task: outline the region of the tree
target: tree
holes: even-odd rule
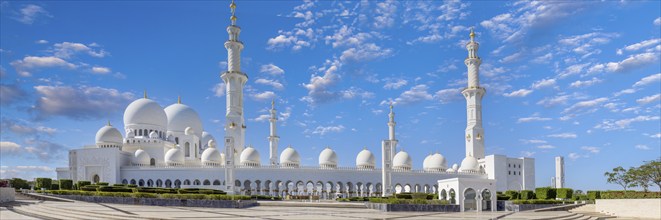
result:
[[[642,165],[639,169],[644,170],[643,174],[647,176],[649,179],[649,181],[655,184],[661,189],[661,159],[657,159],[659,160],[654,160]]]
[[[604,174],[607,178],[607,182],[617,184],[623,187],[626,192],[627,187],[632,187],[633,180],[631,176],[627,171],[627,170],[620,166],[619,166],[611,170],[614,172],[605,172]]]
[[[27,180],[25,180],[18,178],[14,178],[10,180],[10,182],[11,186],[16,189],[30,189],[30,186]]]
[[[641,166],[637,168],[631,167],[627,172],[627,173],[632,179],[632,187],[634,187],[638,186],[643,188],[645,192],[647,192],[650,185],[651,179],[651,178],[648,174],[649,170],[644,167],[645,166]]]

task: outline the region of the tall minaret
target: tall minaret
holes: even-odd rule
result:
[[[273,166],[278,165],[279,163],[277,155],[278,150],[279,136],[277,136],[276,127],[277,115],[276,110],[274,107],[274,99],[271,104],[272,104],[272,107],[270,111],[271,117],[269,120],[270,124],[270,136],[268,137],[270,148],[270,165]]]
[[[388,124],[389,130],[389,139],[391,143],[391,158],[392,156],[393,158],[397,151],[396,152],[396,147],[398,142],[395,137],[395,129],[396,123],[394,119],[395,115],[393,111],[393,106],[391,102],[390,107],[389,120]]]
[[[466,47],[468,51],[468,56],[464,62],[468,70],[468,87],[462,91],[467,103],[467,115],[466,142],[466,156],[472,156],[477,159],[481,159],[485,157],[484,148],[484,130],[482,126],[482,110],[481,105],[482,99],[486,91],[483,87],[480,87],[478,73],[481,60],[477,55],[479,44],[474,41],[475,33],[471,27],[470,38],[470,42],[467,43]]]
[[[223,43],[228,52],[228,71],[222,73],[221,77],[226,86],[226,113],[225,136],[233,138],[234,146],[234,163],[238,164],[239,155],[242,151],[245,145],[245,122],[243,114],[243,87],[247,81],[248,77],[245,73],[241,72],[240,64],[241,58],[240,54],[244,47],[243,43],[239,41],[240,27],[235,25],[237,18],[235,14],[236,5],[233,0],[230,5],[231,11],[231,25],[226,28],[229,35],[229,40]]]

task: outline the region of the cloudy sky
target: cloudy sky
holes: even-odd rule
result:
[[[245,112],[248,129],[246,142],[261,151],[262,161],[267,161],[268,133],[267,109],[274,98],[279,112],[279,132],[281,148],[291,144],[302,156],[304,165],[316,165],[319,151],[328,146],[338,151],[340,166],[353,166],[357,152],[367,147],[380,159],[380,140],[387,138],[387,105],[394,102],[400,147],[412,154],[414,168],[421,169],[423,157],[432,152],[443,153],[451,165],[464,158],[465,103],[459,91],[466,85],[465,45],[470,27],[475,27],[482,63],[480,76],[487,93],[483,103],[486,153],[535,158],[537,187],[550,185],[554,170],[554,156],[565,156],[568,187],[583,189],[615,189],[619,186],[606,184],[602,173],[617,166],[631,167],[660,157],[661,63],[661,3],[657,1],[554,2],[366,1],[238,1],[237,15],[245,48],[241,67],[250,77],[245,89]],[[124,108],[144,92],[165,107],[176,102],[178,96],[200,114],[206,130],[218,138],[223,135],[225,97],[220,73],[226,69],[224,42],[228,37],[225,29],[229,22],[229,1],[51,2],[2,1],[1,6],[0,59],[1,99],[1,178],[55,176],[54,168],[68,165],[67,150],[93,144],[96,131],[108,121],[121,128]]]

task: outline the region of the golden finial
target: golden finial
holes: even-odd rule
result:
[[[274,109],[274,105],[275,103],[273,98],[271,103],[272,105],[272,109]]]
[[[234,0],[232,0],[232,1],[230,5],[231,12],[232,14],[230,18],[231,22],[232,20],[232,25],[235,25],[237,18],[235,15],[236,4],[235,4]]]
[[[181,96],[178,96],[178,102],[177,100],[178,104],[181,104]]]
[[[147,93],[145,89],[143,92],[143,98],[146,98],[144,99],[148,98],[147,95]]]
[[[475,33],[474,34],[474,29],[475,28],[471,27],[470,33],[469,37],[470,35],[471,41],[474,41]]]
[[[107,121],[107,126],[112,126],[110,122],[110,120]]]

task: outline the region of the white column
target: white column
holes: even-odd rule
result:
[[[278,148],[279,138],[277,135],[277,126],[276,128],[277,114],[276,110],[274,107],[274,101],[272,101],[272,109],[270,110],[271,118],[269,119],[270,125],[270,135],[268,138],[269,142],[269,146],[270,152],[269,151],[270,159],[270,164],[271,166],[275,166],[279,164],[277,152],[278,152]]]
[[[225,142],[224,140],[225,146],[225,178],[226,192],[229,194],[237,194],[237,191],[234,185],[235,180],[234,175],[234,166],[235,162],[234,155],[233,150],[234,152],[234,142],[232,137],[225,137]]]
[[[391,178],[392,154],[391,147],[392,149],[392,141],[388,140],[384,140],[383,142],[382,140],[382,197],[392,196]]]
[[[472,156],[477,159],[481,159],[485,157],[484,148],[484,130],[482,126],[482,110],[481,105],[483,96],[487,91],[479,85],[479,67],[481,63],[481,59],[477,55],[479,44],[473,40],[475,35],[471,28],[471,40],[467,43],[466,47],[468,51],[468,56],[464,62],[468,70],[468,87],[463,90],[462,93],[466,99],[467,109],[467,127],[465,131],[466,156]]]

